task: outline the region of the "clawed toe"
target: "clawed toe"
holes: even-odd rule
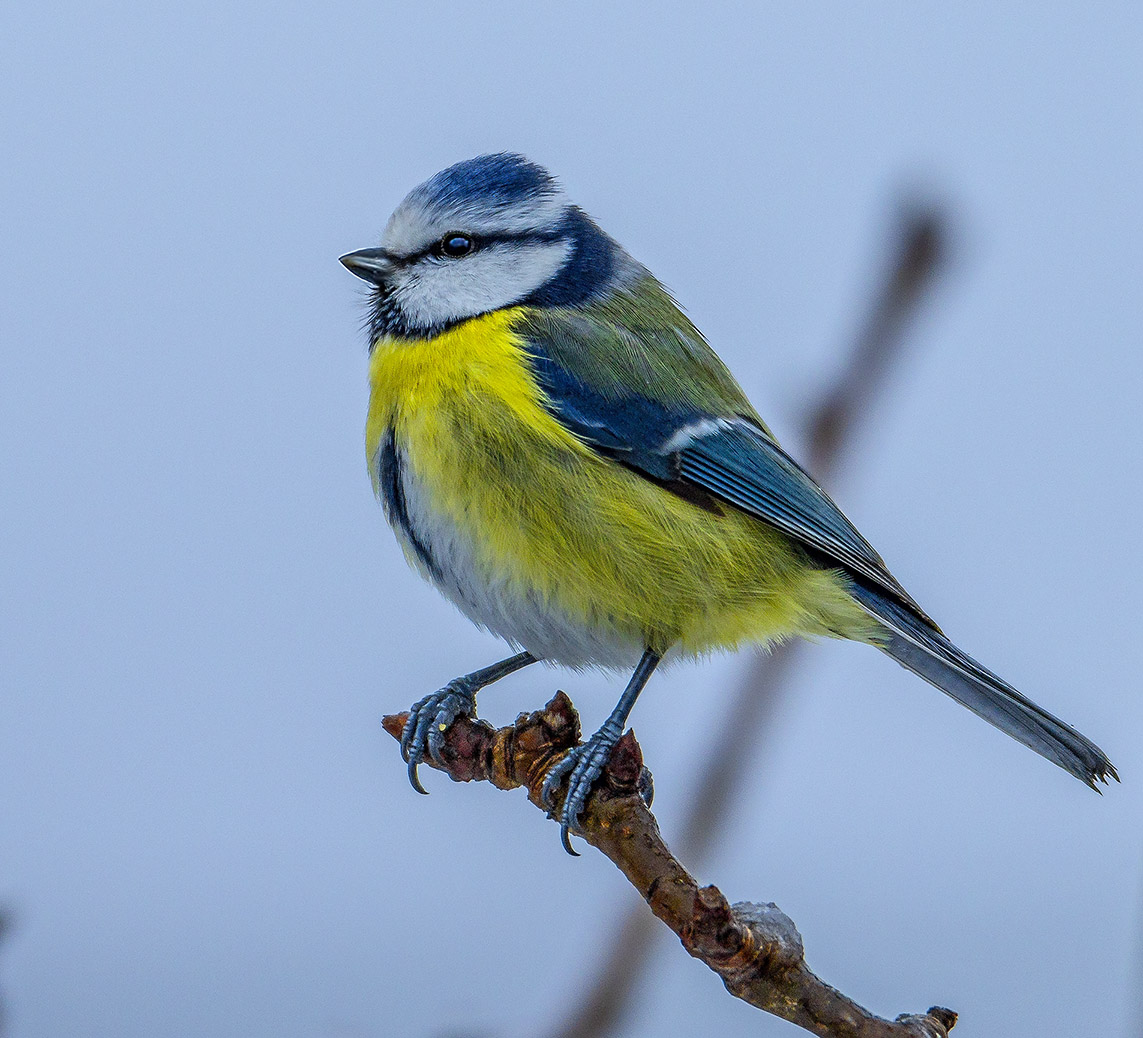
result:
[[[475,693],[465,679],[456,679],[440,690],[421,699],[411,709],[401,737],[401,752],[408,765],[408,774],[411,785],[418,793],[427,794],[418,777],[418,768],[427,753],[432,760],[439,764],[443,763],[441,755],[444,744],[444,733],[458,717],[475,715]]]
[[[541,798],[545,806],[551,810],[554,793],[569,772],[567,793],[559,817],[561,825],[561,841],[566,851],[573,856],[579,856],[570,844],[571,831],[582,832],[580,818],[592,789],[600,777],[618,739],[618,734],[604,728],[585,743],[568,751],[549,771],[541,792]]]

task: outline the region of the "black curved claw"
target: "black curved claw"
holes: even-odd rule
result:
[[[563,847],[568,854],[572,856],[581,856],[573,847],[570,840],[570,831],[566,822],[561,824],[561,840]]]
[[[619,739],[619,732],[605,725],[585,743],[568,751],[549,771],[541,792],[541,800],[551,810],[554,791],[569,772],[568,789],[560,815],[562,845],[570,855],[579,856],[570,843],[570,832],[582,832],[579,820],[594,785],[601,775],[614,747]]]
[[[578,754],[582,747],[577,747],[570,750],[550,768],[541,791],[541,799],[544,806],[552,811],[554,794],[564,778],[576,765]],[[579,856],[572,846],[570,840],[570,831],[565,811],[561,813],[561,841],[566,852],[573,856]]]
[[[443,763],[441,754],[444,746],[444,733],[459,716],[473,716],[475,712],[475,690],[466,678],[452,680],[443,688],[421,699],[411,709],[401,737],[401,753],[407,762],[410,783],[418,793],[427,794],[419,779],[418,768],[427,753],[438,765]]]

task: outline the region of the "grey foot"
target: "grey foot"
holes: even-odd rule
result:
[[[605,725],[585,743],[568,751],[551,769],[546,777],[541,795],[544,805],[550,809],[554,793],[564,777],[570,772],[567,794],[560,814],[561,840],[566,851],[573,856],[578,856],[570,842],[570,831],[582,832],[579,819],[594,785],[601,775],[620,736],[621,732]]]
[[[465,677],[452,680],[442,689],[423,698],[412,707],[401,737],[401,749],[403,757],[408,763],[409,780],[416,791],[423,794],[427,793],[419,781],[417,770],[426,753],[438,764],[444,764],[441,755],[444,744],[444,733],[459,716],[475,716],[475,690]]]

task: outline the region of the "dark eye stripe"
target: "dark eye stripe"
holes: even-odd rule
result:
[[[545,232],[494,233],[477,236],[462,232],[450,232],[448,239],[460,237],[472,241],[474,245],[470,252],[485,248],[490,245],[504,243],[535,244],[550,244],[564,239],[568,235],[555,231]],[[394,262],[402,266],[412,264],[428,257],[448,256],[442,249],[444,239],[439,239],[431,245],[415,253],[394,257]]]

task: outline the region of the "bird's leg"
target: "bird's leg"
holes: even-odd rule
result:
[[[617,705],[601,728],[584,743],[572,749],[552,767],[546,777],[542,792],[543,803],[550,809],[553,795],[563,777],[569,773],[568,790],[560,816],[562,842],[568,854],[577,855],[570,843],[571,829],[580,830],[579,819],[593,786],[601,774],[616,744],[621,736],[628,717],[641,691],[662,658],[662,654],[648,649],[644,653]]]
[[[522,652],[508,659],[452,680],[441,689],[419,700],[411,709],[401,737],[401,752],[408,765],[408,775],[413,788],[420,793],[427,793],[419,781],[417,770],[426,753],[437,763],[442,763],[441,754],[444,743],[444,733],[459,716],[473,716],[475,712],[475,695],[482,688],[538,660],[529,652]]]

